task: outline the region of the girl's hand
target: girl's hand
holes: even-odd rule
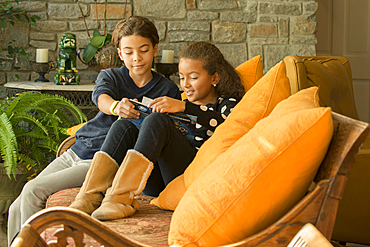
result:
[[[123,118],[134,119],[138,119],[140,114],[138,111],[134,109],[135,107],[127,98],[123,98],[117,105],[114,109],[113,112],[119,116]],[[137,102],[137,99],[133,99],[136,100]]]
[[[180,100],[175,99],[165,96],[154,99],[149,105],[149,107],[151,107],[153,112],[169,113],[182,112],[185,110],[185,102]]]

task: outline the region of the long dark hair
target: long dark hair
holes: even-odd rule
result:
[[[238,74],[230,63],[225,59],[223,55],[220,51],[215,45],[208,42],[200,41],[201,42],[196,42],[190,45],[181,52],[178,59],[184,59],[199,60],[203,62],[203,68],[207,71],[209,75],[213,75],[214,73],[218,72],[220,76],[220,80],[216,87],[216,92],[219,96],[222,95],[231,95],[239,98],[239,99],[243,97],[244,93],[244,88],[242,84],[241,85],[241,80]]]
[[[127,19],[122,20],[117,23],[115,28],[112,34],[113,41],[116,48],[119,48],[121,38],[125,36],[138,35],[149,39],[154,47],[155,45],[159,43],[159,38],[157,29],[153,23],[148,19],[144,17],[138,16],[132,16]]]

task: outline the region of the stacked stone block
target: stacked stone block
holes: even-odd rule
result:
[[[162,49],[175,50],[175,62],[180,51],[193,41],[210,41],[219,47],[233,66],[237,65],[259,54],[263,55],[264,70],[265,72],[288,55],[315,55],[315,46],[316,42],[315,33],[317,26],[315,14],[318,6],[315,0],[291,0],[287,1],[277,0],[128,0],[126,6],[126,0],[108,0],[107,17],[107,31],[112,32],[117,21],[132,14],[146,16],[154,22],[158,29],[160,37],[159,52],[156,62],[160,62]],[[0,32],[0,46],[5,49],[7,42],[13,39],[22,46],[28,46],[27,53],[35,61],[35,49],[40,48],[48,48],[50,60],[56,61],[58,50],[58,40],[63,33],[68,32],[76,34],[78,48],[84,48],[89,42],[78,5],[72,0],[33,0],[20,2],[20,7],[33,14],[38,14],[42,18],[37,23],[37,27],[33,27],[29,30],[22,25]],[[96,9],[94,0],[79,0],[90,32],[97,26],[96,15],[97,10],[99,30],[103,31],[104,0],[98,0]],[[18,80],[13,76],[16,72],[20,77],[20,81],[34,80],[39,76],[29,68],[28,62],[20,58],[15,61],[22,68],[17,71],[11,71],[11,65],[5,66],[0,64],[0,85],[12,80]],[[93,81],[98,74],[79,61],[78,66],[82,81]],[[1,51],[0,59],[5,60],[6,51]],[[46,75],[52,82],[53,71]]]

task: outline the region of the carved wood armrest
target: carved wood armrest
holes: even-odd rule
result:
[[[54,207],[52,208],[45,209],[33,215],[25,224],[26,225],[13,243],[11,247],[45,246],[67,246],[66,241],[67,238],[72,238],[75,242],[76,247],[84,246],[83,240],[85,233],[95,240],[100,244],[106,247],[116,247],[133,246],[131,247],[143,246],[118,234],[107,227],[97,220],[78,210],[66,207]],[[46,244],[39,235],[46,229],[56,225],[64,225],[63,229],[59,230],[54,234],[57,239],[57,244],[51,243]],[[28,243],[28,240],[31,235],[31,239],[35,239],[39,242],[43,241],[43,244],[37,245]],[[27,236],[27,241],[23,241],[25,236]],[[33,236],[37,233],[38,237]]]

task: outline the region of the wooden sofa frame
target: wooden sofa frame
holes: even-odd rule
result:
[[[326,238],[330,240],[334,225],[339,202],[342,196],[348,176],[354,162],[355,157],[359,150],[369,131],[369,124],[343,116],[336,113],[332,113],[335,129],[333,137],[325,158],[320,167],[314,181],[316,184],[313,190],[307,193],[305,197],[284,216],[269,227],[264,230],[237,243],[233,243],[232,246],[287,246],[293,238],[306,223],[312,223]],[[66,237],[73,237],[76,247],[83,246],[84,233],[93,238],[102,245],[107,247],[136,246],[146,246],[119,234],[113,231],[103,223],[90,217],[86,214],[73,209],[62,207],[52,207],[39,212],[33,216],[28,220],[20,233],[11,246],[66,246]],[[46,228],[61,224],[64,226],[64,230],[56,232],[57,244],[54,243],[46,244],[40,235]],[[60,153],[67,149],[69,144],[73,144],[73,136],[62,145],[59,151]]]

